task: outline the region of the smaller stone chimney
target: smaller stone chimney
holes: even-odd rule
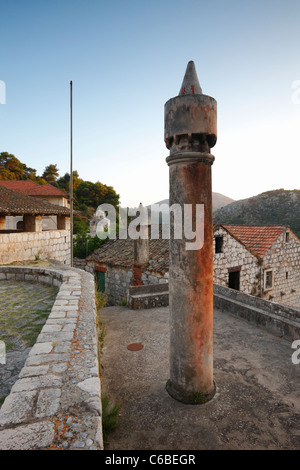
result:
[[[148,211],[143,207],[142,203],[139,204],[137,216],[140,218],[139,231],[139,237],[134,240],[134,257],[133,272],[132,285],[142,285],[142,281],[141,276],[143,268],[149,261],[149,224]]]

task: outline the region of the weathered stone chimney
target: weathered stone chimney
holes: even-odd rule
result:
[[[211,399],[215,393],[215,385],[213,379],[213,234],[212,207],[211,168],[214,159],[209,150],[215,145],[217,138],[217,103],[213,98],[203,94],[196,73],[194,62],[189,61],[179,95],[169,100],[165,105],[165,143],[170,152],[169,156],[166,160],[169,166],[169,205],[179,204],[184,215],[186,203],[192,207],[192,216],[193,230],[204,240],[200,249],[187,249],[188,238],[176,239],[171,227],[169,266],[169,295],[171,324],[170,329],[170,378],[167,384],[167,390],[172,397],[186,403],[202,403]],[[196,204],[204,210],[204,226],[196,218]]]
[[[147,208],[146,210],[143,206],[141,202],[138,208],[139,232],[139,237],[136,239],[134,239],[134,259],[133,272],[132,285],[142,285],[142,281],[141,277],[143,268],[149,261],[149,229],[148,224],[149,222]]]

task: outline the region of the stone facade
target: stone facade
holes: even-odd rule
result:
[[[231,287],[244,293],[258,296],[264,299],[280,303],[300,310],[300,239],[287,227],[286,229],[282,228],[281,232],[277,238],[273,241],[263,255],[259,256],[238,240],[227,230],[224,227],[220,226],[214,230],[214,283],[226,287]],[[238,278],[238,285],[234,285],[234,273],[236,273]],[[218,247],[219,243],[218,238],[222,240],[222,246]]]
[[[80,263],[75,265],[91,273],[94,273],[97,278],[97,270],[105,273],[105,293],[107,296],[109,305],[116,305],[121,302],[125,302],[127,299],[129,288],[132,285],[133,269],[123,267],[107,265],[103,263],[96,263],[92,261],[88,261],[85,266],[79,262]],[[164,273],[165,274],[146,270],[141,273],[141,278],[144,286],[145,285],[164,283],[168,282],[168,272]]]
[[[254,295],[258,293],[258,284],[260,277],[260,267],[258,263],[258,259],[251,253],[240,243],[234,238],[223,228],[221,227],[214,231],[213,247],[214,259],[213,257],[214,271],[214,283],[227,287],[229,284],[229,269],[235,269],[240,272],[240,286],[239,290],[242,292]],[[216,253],[216,237],[222,237],[223,242],[222,251]]]
[[[166,281],[162,283],[151,284],[145,285],[133,286],[129,287],[128,300],[128,307],[134,310],[139,309],[154,308],[161,307],[169,305],[169,285]]]
[[[52,231],[26,232],[14,233],[0,233],[0,264],[9,264],[16,261],[22,261],[33,260],[38,257],[40,259],[49,259],[57,261],[62,264],[70,265],[70,236],[68,230],[54,230]]]
[[[264,283],[263,298],[277,302],[300,309],[300,240],[292,231],[288,230],[281,234],[272,246],[267,252],[264,258],[263,269],[264,267]],[[266,286],[267,281],[266,276],[271,270],[272,274],[272,283],[271,287]]]

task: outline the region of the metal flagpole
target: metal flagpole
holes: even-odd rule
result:
[[[71,256],[70,264],[72,268],[73,266],[73,169],[72,140],[73,136],[72,135],[73,130],[72,127],[72,81],[70,81],[70,258]]]

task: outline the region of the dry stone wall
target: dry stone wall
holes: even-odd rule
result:
[[[27,232],[0,234],[0,264],[9,264],[18,261],[23,261],[34,260],[35,258],[44,259],[49,259],[57,261],[63,264],[70,265],[70,232],[67,230],[51,230],[53,231]]]
[[[104,264],[100,264],[96,266],[94,262],[88,262],[85,266],[80,262],[75,264],[82,269],[95,274],[97,266],[106,270],[105,273],[105,292],[107,296],[109,305],[116,305],[120,302],[124,302],[127,298],[129,289],[132,283],[133,272],[132,269],[106,265]],[[143,285],[167,283],[168,281],[168,273],[163,274],[151,271],[144,270],[141,275],[141,280]]]
[[[288,232],[288,241],[286,241],[286,234],[284,231],[273,244],[271,248],[267,252],[264,258],[264,271],[271,269],[273,272],[273,285],[271,289],[264,289],[264,298],[268,299],[270,298],[274,301],[296,308],[300,310],[300,244],[299,240],[292,232]]]

